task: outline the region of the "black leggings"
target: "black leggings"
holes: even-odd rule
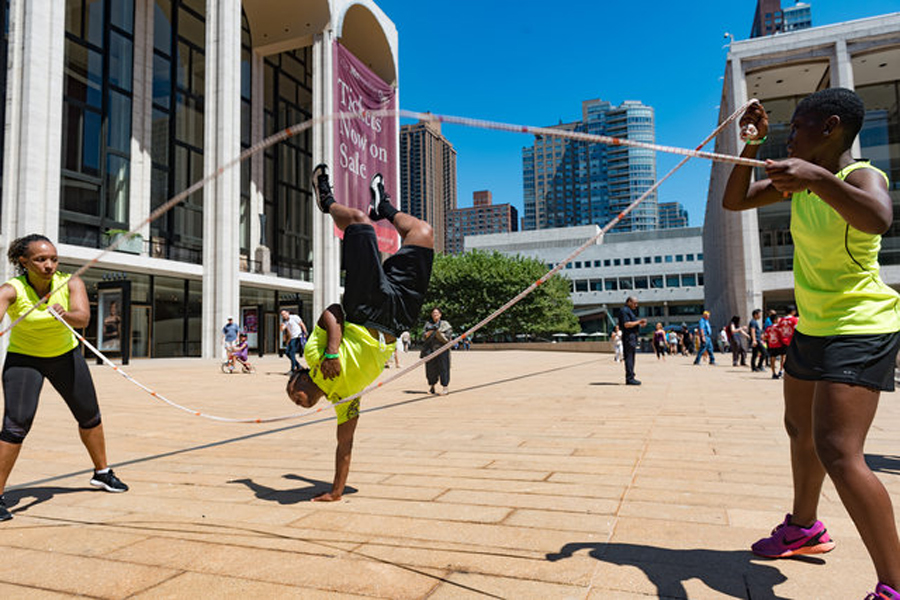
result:
[[[445,387],[449,385],[450,375],[450,351],[448,350],[425,364],[426,370],[426,378],[429,385],[434,386],[440,380],[441,385]]]
[[[88,367],[78,347],[60,356],[49,358],[38,357],[8,352],[3,369],[4,412],[3,425],[0,431],[0,440],[15,444],[21,444],[29,431],[36,413],[41,389],[45,378],[49,380],[53,387],[64,399],[80,428],[89,430],[102,423],[94,385]]]

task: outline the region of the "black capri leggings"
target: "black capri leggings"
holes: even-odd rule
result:
[[[45,378],[49,380],[53,387],[63,398],[82,429],[91,429],[102,423],[94,385],[88,367],[78,347],[60,356],[49,358],[38,357],[8,352],[3,369],[4,415],[0,440],[15,444],[21,444],[29,431],[36,413],[41,389]]]

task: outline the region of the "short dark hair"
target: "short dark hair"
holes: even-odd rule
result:
[[[795,113],[805,113],[814,115],[824,119],[834,115],[839,117],[844,127],[844,143],[845,149],[849,149],[861,129],[865,118],[865,106],[862,100],[854,91],[844,88],[828,88],[816,92],[806,97],[797,105]]]
[[[9,261],[15,268],[17,272],[22,272],[22,267],[19,258],[25,256],[28,250],[28,246],[34,242],[46,242],[52,244],[51,240],[45,236],[40,234],[30,234],[16,239],[11,242],[9,247],[7,256]]]
[[[305,375],[309,378],[310,368],[300,368],[300,369],[293,371],[290,377],[286,386],[286,392],[290,394],[296,382],[301,379],[301,377]]]
[[[309,375],[309,369],[302,368],[292,372],[290,377],[288,377],[288,384],[284,388],[286,392],[290,395],[292,390],[297,382],[305,375],[307,379],[311,379]]]

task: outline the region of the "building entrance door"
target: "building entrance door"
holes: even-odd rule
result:
[[[131,308],[131,356],[137,358],[146,358],[150,357],[151,340],[151,307],[148,305],[134,304]]]
[[[265,336],[264,353],[273,353],[282,347],[279,343],[281,338],[280,321],[280,316],[275,313],[267,312],[265,315]]]

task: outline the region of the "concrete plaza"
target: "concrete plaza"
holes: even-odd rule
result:
[[[221,424],[172,409],[147,395],[106,367],[93,367],[104,416],[110,460],[131,491],[112,495],[88,487],[89,461],[65,406],[49,385],[5,495],[16,518],[0,525],[0,597],[33,599],[84,596],[102,598],[540,598],[606,599],[665,598],[861,598],[875,585],[875,575],[861,541],[830,483],[826,483],[820,514],[839,545],[827,556],[773,562],[753,557],[747,546],[778,523],[791,505],[787,445],[781,422],[781,383],[732,366],[722,354],[718,367],[693,367],[688,358],[638,355],[637,374],[645,385],[625,388],[622,367],[607,354],[512,351],[454,353],[450,396],[429,397],[422,369],[364,398],[348,489],[341,503],[310,503],[308,498],[331,486],[335,423],[330,409],[313,417],[265,425]],[[286,359],[258,359],[255,375],[221,374],[216,362],[198,359],[138,361],[125,369],[157,391],[190,408],[229,417],[276,416],[296,411],[284,394]],[[866,449],[871,464],[900,504],[899,408],[896,394],[885,394]]]

